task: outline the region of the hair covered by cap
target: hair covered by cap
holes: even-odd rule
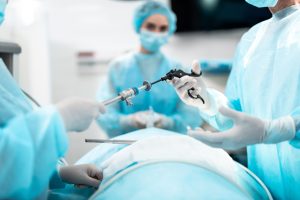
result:
[[[177,22],[176,16],[171,9],[166,6],[165,4],[155,1],[147,1],[147,2],[138,7],[135,11],[134,16],[134,27],[136,32],[139,33],[142,25],[147,18],[155,14],[160,14],[166,16],[168,20],[169,24],[169,34],[173,34],[176,30],[176,20]]]

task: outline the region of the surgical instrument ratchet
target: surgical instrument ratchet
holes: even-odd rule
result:
[[[172,69],[172,70],[168,72],[165,76],[162,77],[158,80],[151,83],[151,86],[158,83],[162,81],[172,80],[176,77],[178,78],[182,78],[183,76],[200,77],[202,75],[202,71],[198,74],[194,72],[191,69],[191,73],[187,73],[182,70]],[[205,105],[205,102],[203,98],[198,94],[194,94],[196,90],[195,88],[192,88],[188,90],[188,94],[191,98],[196,99],[200,99]]]

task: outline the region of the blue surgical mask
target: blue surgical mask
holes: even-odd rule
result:
[[[157,33],[145,30],[141,30],[140,35],[140,40],[143,47],[150,52],[154,53],[158,51],[159,51],[160,47],[167,43],[169,38],[169,34],[167,32],[165,33]]]
[[[0,0],[0,24],[2,24],[3,23],[5,14],[4,15],[5,10],[8,0]]]
[[[277,4],[278,0],[246,0],[246,2],[252,5],[260,8],[265,7],[273,7]]]

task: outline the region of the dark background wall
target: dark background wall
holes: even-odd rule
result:
[[[250,27],[259,22],[271,17],[270,11],[266,8],[260,9],[248,4],[243,0],[171,0],[171,5],[174,12],[176,13],[178,20],[177,27],[178,25],[178,32],[184,32],[204,30],[232,29],[237,28]]]

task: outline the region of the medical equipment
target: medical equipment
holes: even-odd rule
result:
[[[171,83],[174,87],[178,95],[183,102],[188,105],[195,107],[199,109],[199,113],[202,117],[202,119],[207,120],[207,118],[212,119],[210,118],[217,115],[220,106],[224,106],[228,105],[228,101],[224,94],[216,90],[211,88],[207,88],[206,85],[201,77],[182,76],[182,78],[174,79]],[[196,88],[195,93],[201,95],[205,101],[204,100],[205,104],[197,99],[192,98],[188,95],[190,88]],[[198,61],[196,59],[192,64],[192,71],[200,74],[201,69]],[[217,122],[218,124],[222,123],[224,120],[221,114],[221,116]],[[228,124],[232,126],[232,123]],[[210,125],[214,126],[213,124]]]
[[[106,106],[111,104],[116,103],[120,101],[125,101],[127,105],[133,105],[132,101],[131,100],[133,97],[138,95],[140,91],[144,90],[146,91],[150,91],[152,84],[146,81],[144,81],[142,86],[138,87],[133,87],[123,91],[120,93],[119,94],[117,97],[103,101],[102,103]]]
[[[34,106],[40,107],[41,107],[41,106],[36,99],[35,100],[32,96],[22,89],[22,91],[26,97],[30,100],[31,100],[32,103],[36,105]]]
[[[164,76],[160,79],[150,84],[153,85],[162,81],[172,80],[176,77],[177,78],[182,78],[183,76],[200,77],[202,74],[202,72],[201,72],[198,74],[192,71],[190,72],[192,73],[187,73],[182,70],[173,69],[170,71]],[[198,94],[195,95],[194,93],[196,89],[194,88],[192,88],[188,90],[188,94],[191,98],[196,99],[200,99],[205,105],[205,102],[203,98]]]
[[[106,100],[102,102],[105,106],[121,101],[125,101],[127,105],[133,105],[132,101],[131,100],[133,97],[138,95],[141,90],[150,91],[153,85],[154,85],[162,81],[173,80],[175,77],[180,78],[184,76],[199,77],[203,74],[202,73],[201,71],[200,74],[196,74],[192,70],[191,73],[187,73],[182,70],[173,69],[166,74],[166,75],[155,81],[151,83],[147,81],[144,81],[142,86],[138,87],[133,87],[123,91],[116,97],[111,99]],[[194,95],[195,88],[192,88],[188,90],[188,94],[191,98],[196,99],[200,99],[203,103],[204,104],[205,103],[203,98],[198,94]]]
[[[85,139],[85,142],[90,143],[104,143],[119,144],[125,144],[130,145],[137,141],[138,140],[116,140],[112,139],[114,140],[104,139]]]

